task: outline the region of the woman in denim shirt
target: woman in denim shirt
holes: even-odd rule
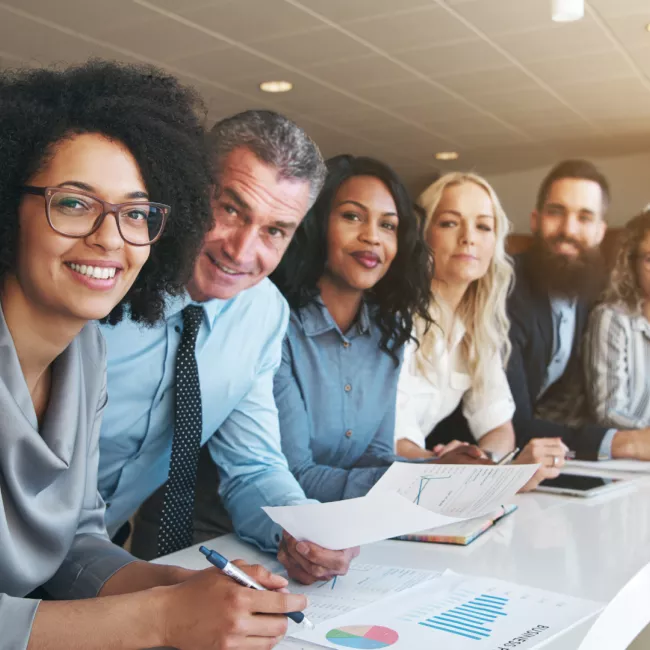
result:
[[[283,452],[307,496],[324,502],[362,496],[375,484],[393,461],[396,391],[404,344],[411,339],[414,314],[428,321],[432,262],[407,190],[391,168],[373,159],[343,155],[329,160],[327,183],[300,228],[273,279],[292,307],[280,370],[275,377],[274,392],[279,413]],[[466,462],[474,451],[454,450],[445,462]]]

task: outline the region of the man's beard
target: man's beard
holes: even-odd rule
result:
[[[537,232],[530,250],[529,263],[529,272],[531,280],[538,291],[553,295],[558,295],[590,301],[595,300],[604,289],[606,281],[606,268],[599,247],[588,248],[571,238],[561,235],[555,237],[547,241]],[[556,253],[552,247],[559,243],[567,243],[575,246],[578,251],[577,257],[570,257]]]

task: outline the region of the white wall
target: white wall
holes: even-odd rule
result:
[[[608,177],[612,195],[612,201],[607,217],[609,224],[614,227],[621,226],[650,202],[650,152],[622,157],[589,159]],[[499,175],[487,176],[488,181],[493,185],[517,233],[529,233],[529,217],[534,204],[538,188],[546,173],[550,170],[550,166]]]

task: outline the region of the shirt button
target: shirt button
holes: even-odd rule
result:
[[[343,347],[345,348],[349,348],[350,346],[350,342],[346,341],[343,342]]]
[[[345,436],[348,438],[350,438],[352,435],[352,430],[348,430],[345,432]]]
[[[177,333],[181,333],[181,329],[180,326],[176,325],[174,328],[174,329]]]
[[[346,392],[350,392],[352,388],[353,387],[349,384],[346,384],[344,388],[344,389]]]

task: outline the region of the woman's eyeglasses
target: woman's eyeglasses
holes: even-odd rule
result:
[[[137,201],[115,204],[110,203],[83,191],[57,187],[28,186],[22,186],[25,193],[41,196],[45,199],[47,221],[54,231],[64,236],[74,238],[84,238],[98,230],[108,214],[113,214],[116,220],[118,231],[125,242],[135,246],[144,246],[151,245],[160,238],[171,209],[168,205],[144,201]]]

